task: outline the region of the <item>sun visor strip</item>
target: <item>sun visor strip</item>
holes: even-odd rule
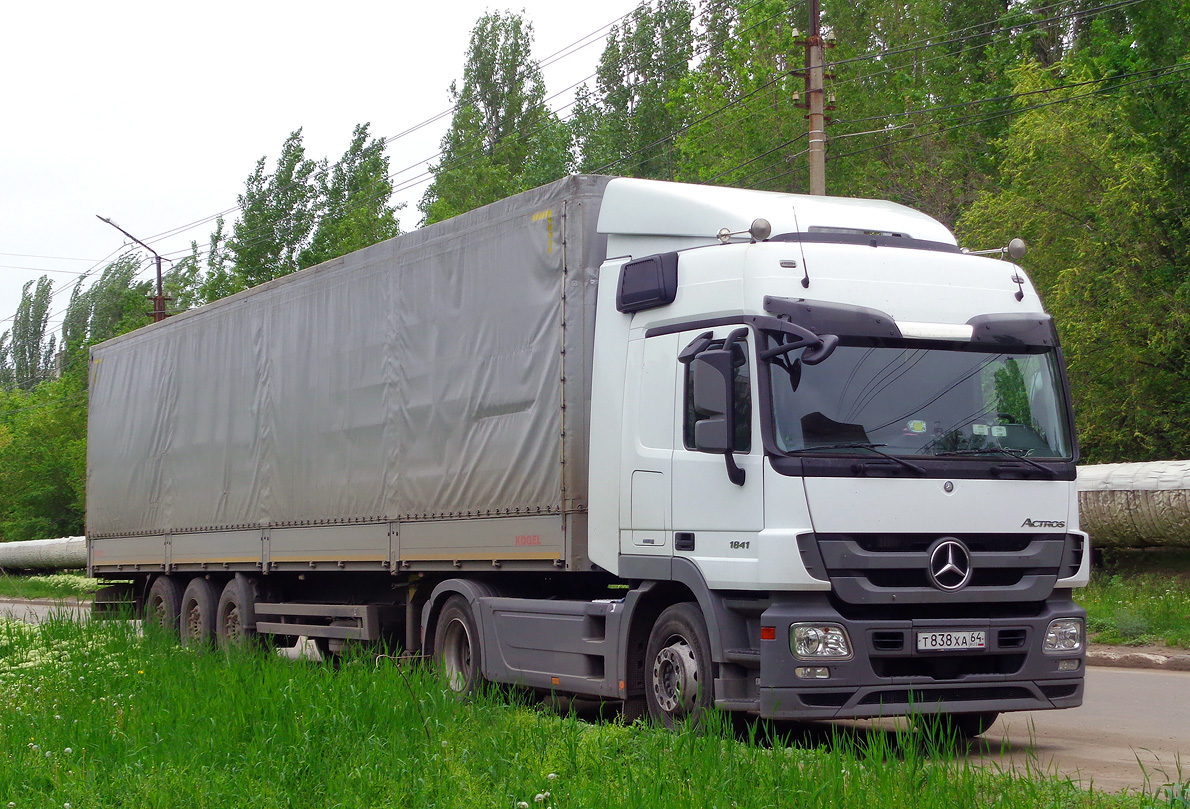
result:
[[[852,337],[867,337],[900,339],[903,335],[892,316],[879,310],[848,304],[766,296],[764,300],[765,310],[779,317],[788,317],[791,322],[809,329],[816,334],[833,334]]]
[[[957,245],[929,240],[917,239],[899,234],[879,233],[866,233],[796,232],[776,235],[765,241],[772,242],[791,242],[854,245],[873,247],[891,247],[953,253],[962,253]]]
[[[1057,345],[1057,337],[1051,315],[1041,313],[994,313],[976,316],[966,323],[973,328],[972,342],[1005,346],[1023,345],[1053,347]]]

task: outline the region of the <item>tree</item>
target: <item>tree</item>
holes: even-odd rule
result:
[[[649,5],[638,6],[621,26],[612,26],[598,68],[595,92],[584,86],[580,88],[571,124],[581,153],[580,168],[584,171],[604,170],[611,165],[618,174],[673,180],[676,174],[674,142],[687,120],[688,101],[681,84],[688,73],[694,47],[693,8],[689,0],[660,0],[655,12]]]
[[[519,14],[495,12],[483,15],[473,29],[465,63],[461,91],[453,82],[450,91],[454,106],[451,124],[441,143],[441,160],[430,169],[434,176],[419,205],[428,225],[567,174],[571,163],[569,131],[544,104],[545,89],[538,64],[531,59],[532,27]]]
[[[999,188],[986,190],[958,222],[959,235],[972,244],[1004,244],[1013,236],[1023,237],[1032,247],[1024,262],[1058,324],[1069,369],[1084,458],[1092,462],[1188,457],[1190,440],[1184,426],[1190,419],[1190,287],[1184,269],[1163,257],[1169,236],[1163,224],[1171,214],[1168,176],[1159,157],[1130,122],[1124,98],[1081,88],[1047,93],[1048,104],[1017,115],[1006,137],[997,146],[1003,158]],[[1054,86],[1057,70],[1025,65],[1015,73],[1018,93]],[[1087,79],[1088,74],[1072,73],[1064,77],[1069,82]]]
[[[14,317],[12,328],[0,335],[0,377],[6,387],[30,390],[52,376],[56,351],[56,340],[52,335],[46,336],[52,290],[52,285],[47,276],[42,276],[37,282],[29,281],[23,286],[22,297]]]
[[[384,150],[385,142],[380,139],[368,140],[368,123],[356,125],[349,148],[329,172],[321,174],[320,215],[311,243],[300,255],[301,267],[311,266],[398,235],[400,230],[395,208],[390,205],[393,189],[389,174],[389,162]]]
[[[285,140],[273,174],[265,174],[266,158],[261,157],[245,184],[245,192],[237,197],[241,212],[227,245],[234,262],[234,287],[248,288],[300,269],[299,255],[308,247],[318,219],[321,176],[326,170],[326,163],[312,161],[306,157],[300,128]]]
[[[48,538],[83,534],[86,463],[86,414],[85,373],[46,382],[32,391],[0,392],[0,540],[15,540]]]
[[[797,34],[798,25],[805,26],[804,11],[780,0],[761,0],[749,3],[738,0],[716,0],[703,5],[699,39],[704,56],[697,68],[681,81],[678,94],[689,99],[689,127],[678,140],[680,158],[677,178],[694,182],[715,183],[789,191],[804,191],[806,173],[796,161],[805,146],[806,124],[797,93],[804,91],[804,80],[795,73],[803,66],[805,53]]]

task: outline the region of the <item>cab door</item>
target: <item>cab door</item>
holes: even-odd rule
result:
[[[712,587],[746,587],[757,582],[758,537],[764,526],[763,450],[755,391],[755,351],[750,330],[729,326],[708,330],[698,330],[680,333],[669,360],[677,368],[673,410],[672,497],[675,555],[692,558]],[[692,352],[721,349],[730,340],[734,375],[729,405],[734,409],[731,464],[723,452],[698,449],[699,422],[711,417],[700,409],[695,398],[695,374],[699,372]],[[731,472],[730,465],[737,466],[739,473]]]

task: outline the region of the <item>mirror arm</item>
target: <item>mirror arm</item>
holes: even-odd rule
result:
[[[746,470],[740,467],[735,460],[733,451],[729,450],[724,454],[729,481],[738,486],[743,486],[746,478]]]

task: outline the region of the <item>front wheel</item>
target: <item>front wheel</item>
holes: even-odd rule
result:
[[[648,640],[646,656],[646,702],[650,716],[658,723],[672,729],[686,720],[696,727],[713,704],[713,679],[709,637],[701,611],[694,602],[686,602],[671,606],[661,613],[654,625]]]
[[[439,616],[434,636],[434,653],[436,661],[445,673],[450,690],[464,697],[475,694],[481,680],[480,667],[480,640],[471,607],[464,597],[456,595],[447,600]]]
[[[920,715],[913,717],[913,723],[919,730],[935,741],[945,741],[949,740],[966,741],[973,739],[983,734],[992,726],[999,716],[999,712],[972,712],[929,715]]]

